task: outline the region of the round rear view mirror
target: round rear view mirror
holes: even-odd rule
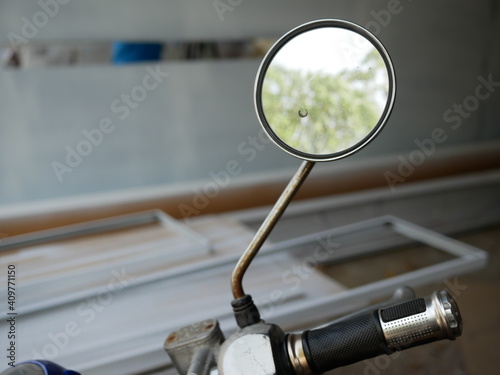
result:
[[[395,98],[395,72],[389,55],[379,40],[367,30],[351,22],[340,20],[319,20],[302,25],[288,32],[275,43],[263,59],[257,75],[254,96],[256,111],[261,124],[274,143],[290,154],[304,160],[313,161],[329,161],[339,159],[352,154],[368,144],[383,128],[392,110]]]

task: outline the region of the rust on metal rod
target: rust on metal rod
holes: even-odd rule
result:
[[[244,298],[245,294],[242,284],[243,277],[247,269],[279,219],[294,196],[308,175],[315,163],[311,161],[304,161],[281,195],[271,211],[268,215],[244,253],[243,253],[233,271],[231,280],[234,299]]]

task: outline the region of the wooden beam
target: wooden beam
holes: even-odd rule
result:
[[[200,202],[192,189],[197,187],[200,191],[208,181],[174,187],[168,186],[152,189],[148,188],[90,196],[82,196],[42,202],[36,202],[8,207],[0,207],[0,233],[4,236],[10,236],[72,224],[158,208],[175,218],[188,220],[194,216],[224,212],[274,204],[295,171],[290,170],[272,175],[259,175],[252,179],[244,177],[231,183],[226,188],[221,188],[218,195]],[[336,162],[315,169],[296,196],[297,200],[342,194],[376,188],[390,187],[386,179],[386,173],[398,174],[401,157],[409,159],[407,154],[394,155]],[[441,150],[437,150],[431,155],[409,175],[402,177],[405,181],[395,187],[410,183],[500,168],[500,141],[468,145],[459,145]]]

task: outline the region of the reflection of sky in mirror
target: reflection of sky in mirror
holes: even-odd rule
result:
[[[304,32],[289,40],[278,52],[273,58],[273,62],[291,70],[296,70],[306,73],[310,72],[314,75],[311,79],[320,74],[328,73],[334,75],[344,71],[352,71],[362,68],[367,69],[372,68],[362,63],[375,48],[365,37],[351,30],[335,27],[323,27]],[[375,78],[374,83],[388,88],[388,76],[385,68],[375,70]],[[387,98],[386,93],[376,92],[374,99],[381,110],[385,107]]]
[[[296,36],[280,49],[279,53],[274,57],[273,61],[289,69],[296,69],[306,72],[327,72],[336,74],[345,69],[349,69],[360,64],[373,47],[369,42],[360,35],[349,30],[338,28],[326,27],[308,31]]]

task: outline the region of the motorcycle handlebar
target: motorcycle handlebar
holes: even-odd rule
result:
[[[415,299],[387,307],[372,310],[332,324],[327,327],[306,331],[298,335],[294,334],[288,335],[287,342],[288,353],[291,362],[298,374],[321,374],[332,369],[384,354],[388,354],[435,341],[445,339],[453,340],[462,333],[462,320],[457,305],[451,296],[446,291],[435,292],[429,297]]]

